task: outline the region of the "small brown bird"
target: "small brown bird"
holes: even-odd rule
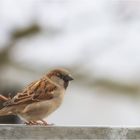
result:
[[[22,92],[18,93],[13,97],[9,99],[4,96],[0,95],[0,100],[3,101],[1,100],[5,101],[3,105],[5,106],[0,110],[0,116],[11,115],[15,115],[19,116],[22,120],[24,120],[26,124],[34,125],[37,124],[42,124],[46,125],[49,124],[45,121],[43,119],[48,116],[58,108],[61,104],[63,100],[66,88],[68,87],[69,81],[73,80],[73,79],[68,71],[64,69],[56,69],[51,71],[39,80],[34,82],[33,82],[26,87]],[[40,120],[41,122],[41,123],[39,122]]]

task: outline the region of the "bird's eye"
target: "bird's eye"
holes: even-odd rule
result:
[[[57,76],[62,79],[64,78],[64,75],[59,73],[58,72]]]

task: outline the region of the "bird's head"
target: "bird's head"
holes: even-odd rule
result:
[[[47,78],[48,77],[54,82],[55,82],[61,86],[62,86],[66,89],[68,86],[69,82],[73,80],[73,79],[69,71],[65,69],[55,69],[51,71],[47,74]]]

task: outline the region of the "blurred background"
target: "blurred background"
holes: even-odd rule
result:
[[[0,0],[0,94],[7,95],[10,93],[12,96],[33,81],[38,79],[44,75],[48,70],[59,67],[63,67],[69,69],[75,79],[70,85],[67,90],[64,102],[60,108],[47,119],[49,123],[53,123],[57,125],[140,125],[140,0],[57,0]],[[16,123],[20,120],[14,116],[8,117],[0,117],[0,123]]]

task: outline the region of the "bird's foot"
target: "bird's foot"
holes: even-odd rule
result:
[[[28,121],[30,122],[25,122],[26,125],[38,125],[38,122],[34,121]]]
[[[47,121],[43,120],[39,120],[43,123],[41,124],[45,126],[51,126],[55,124],[48,124]]]
[[[25,122],[26,125],[37,125],[50,126],[55,125],[53,124],[48,124],[47,121],[43,120],[38,120],[40,121],[33,121]]]

